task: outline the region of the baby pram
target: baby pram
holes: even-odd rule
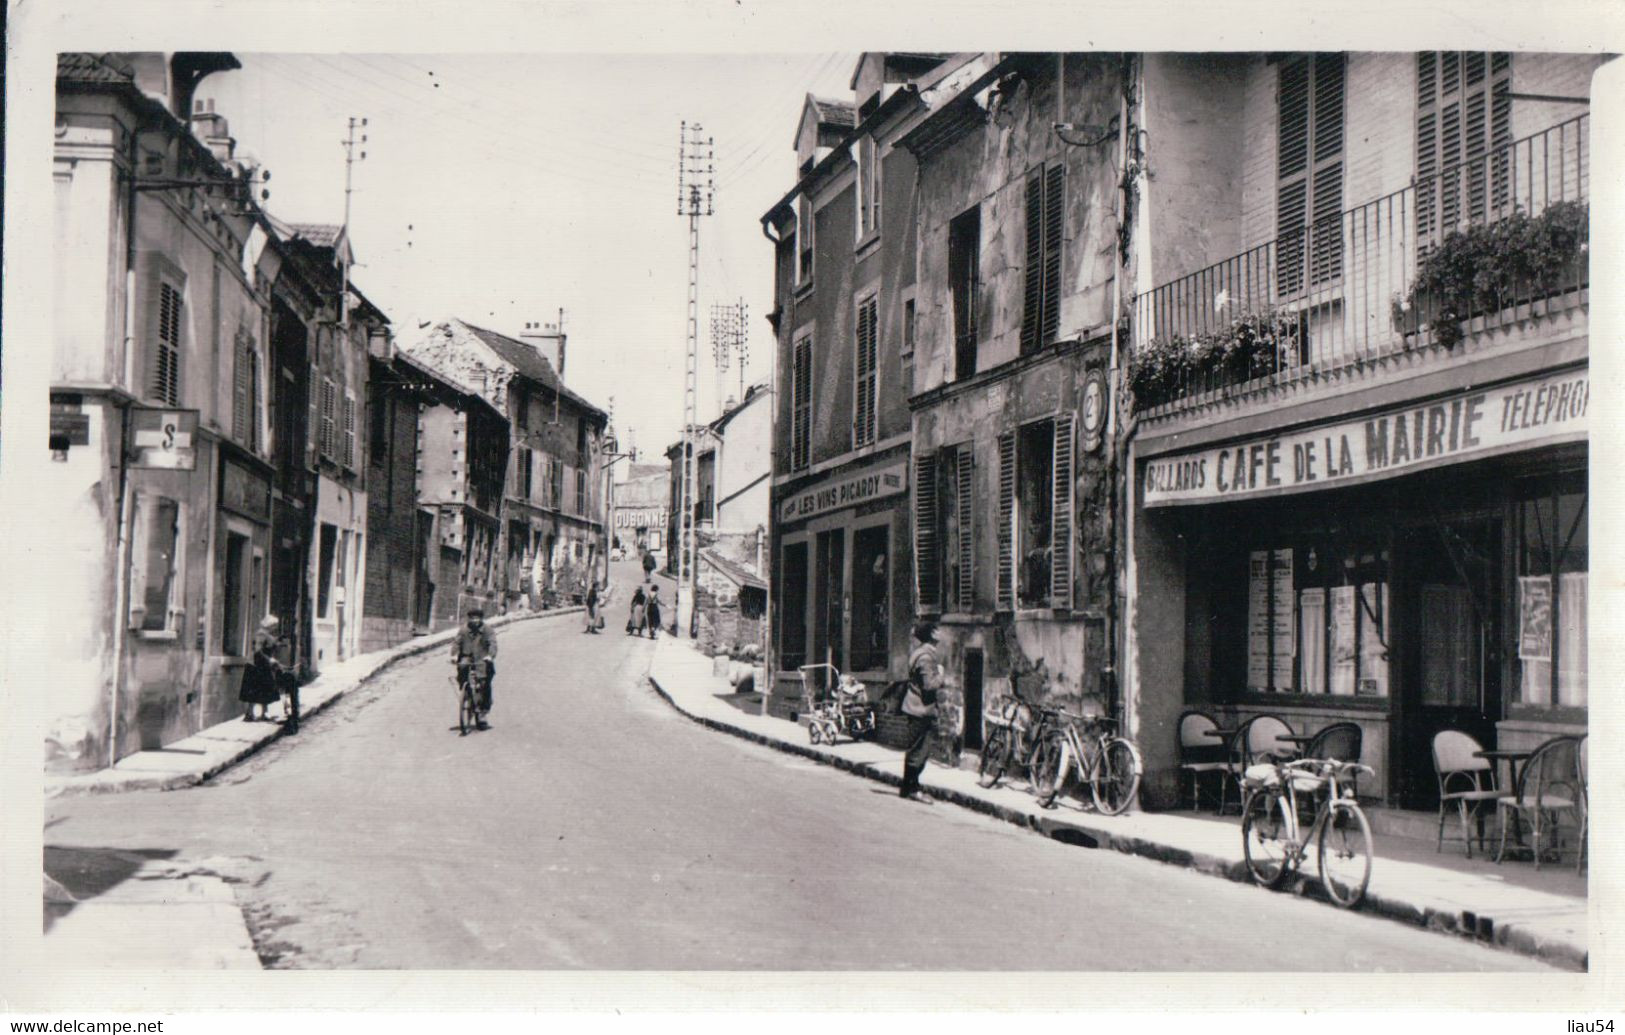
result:
[[[832,664],[813,664],[799,667],[806,696],[811,703],[808,730],[811,744],[836,743],[843,737],[856,741],[874,737],[877,728],[875,704],[870,700],[866,686],[853,676],[841,674]]]

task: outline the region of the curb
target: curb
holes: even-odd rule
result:
[[[1245,862],[1179,848],[1058,817],[1042,816],[950,789],[926,786],[932,797],[1033,831],[1052,840],[1081,847],[1113,850],[1240,883],[1252,883]],[[1512,952],[1583,971],[1588,968],[1589,952],[1566,942],[1554,941],[1520,924],[1497,925],[1493,918],[1466,911],[1449,911],[1368,892],[1359,910],[1422,928],[1481,941]],[[676,703],[651,671],[647,677],[651,686],[675,711],[702,726],[890,786],[901,786],[901,778],[865,762],[858,762],[691,713]],[[1300,876],[1297,893],[1305,894],[1319,882]]]
[[[202,784],[243,761],[285,735],[280,726],[259,740],[242,744],[241,748],[197,771],[153,776],[124,775],[108,769],[46,783],[43,794],[44,800],[139,791],[172,791]],[[401,660],[420,655],[449,642],[455,627],[412,639],[380,653],[387,653],[374,666],[324,698],[312,701],[308,708],[301,708],[301,722],[320,713],[350,692],[363,686]],[[585,610],[581,605],[493,618],[486,626],[498,629],[524,621],[578,614]],[[319,677],[301,689],[302,694],[322,681]],[[206,728],[191,736],[201,736],[207,733]]]

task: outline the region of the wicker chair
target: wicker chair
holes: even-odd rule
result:
[[[1519,776],[1516,794],[1498,798],[1498,808],[1501,824],[1501,838],[1496,861],[1500,862],[1506,854],[1508,828],[1528,818],[1531,830],[1533,858],[1538,871],[1546,853],[1545,839],[1550,835],[1552,848],[1560,857],[1562,816],[1566,813],[1572,816],[1578,830],[1581,822],[1583,803],[1578,777],[1580,741],[1572,737],[1556,737],[1540,745],[1526,762]]]
[[[1319,730],[1305,748],[1304,757],[1358,763],[1361,759],[1363,744],[1363,731],[1356,722],[1337,722]],[[1348,783],[1348,791],[1357,797],[1357,776],[1351,776]]]
[[[1473,828],[1477,827],[1480,849],[1484,847],[1483,815],[1486,806],[1504,796],[1504,792],[1496,787],[1493,764],[1487,759],[1475,757],[1483,749],[1475,738],[1462,731],[1446,730],[1435,735],[1431,748],[1439,789],[1438,839],[1435,852],[1442,851],[1447,808],[1454,808],[1459,816],[1467,858],[1472,858]]]
[[[1190,777],[1191,803],[1193,809],[1200,809],[1201,778],[1205,776],[1216,775],[1219,782],[1218,808],[1222,810],[1225,797],[1225,786],[1233,774],[1232,764],[1226,757],[1226,746],[1217,739],[1207,735],[1207,731],[1218,729],[1218,722],[1206,712],[1191,710],[1180,715],[1178,727],[1179,772]]]

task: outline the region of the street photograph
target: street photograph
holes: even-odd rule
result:
[[[334,11],[330,40],[304,32],[84,33],[84,46],[27,19],[9,67],[4,471],[8,740],[9,1008],[51,1019],[245,1009],[269,1026],[281,1010],[952,1010],[1537,1010],[1553,1025],[1606,988],[1612,873],[1592,869],[1591,780],[1591,667],[1607,683],[1608,611],[1593,571],[1592,451],[1591,290],[1619,260],[1591,205],[1617,216],[1625,79],[1609,35],[1502,40],[1478,25],[1453,50],[1289,34],[1291,43],[1026,32],[1012,49],[866,49],[942,32],[650,36],[666,17],[537,43],[538,24],[464,46],[404,10],[371,41]]]

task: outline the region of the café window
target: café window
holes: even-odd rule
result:
[[[1556,484],[1549,481],[1525,486],[1518,504],[1517,641],[1520,704],[1544,707],[1585,707],[1587,703],[1587,662],[1588,498],[1582,475]]]
[[[1250,692],[1381,698],[1389,694],[1390,601],[1388,584],[1389,552],[1384,546],[1349,538],[1346,533],[1331,532],[1249,551],[1247,558],[1246,635],[1246,687]]]

